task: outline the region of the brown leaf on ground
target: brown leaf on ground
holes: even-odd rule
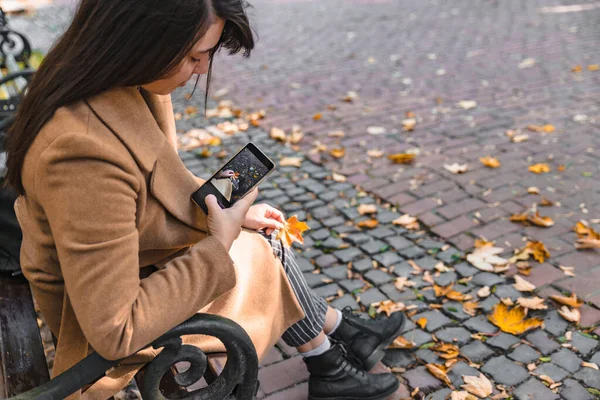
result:
[[[532,284],[520,276],[518,275],[514,275],[515,283],[513,286],[516,289],[522,292],[531,292],[535,290],[536,289],[535,285]]]
[[[562,270],[564,274],[568,276],[575,277],[575,273],[574,271],[575,267],[571,266],[560,266],[558,267]]]
[[[409,349],[414,348],[415,344],[414,342],[408,340],[401,336],[398,336],[393,342],[390,346],[389,348],[394,349]]]
[[[487,157],[482,157],[479,159],[481,163],[487,167],[492,168],[498,168],[502,165],[501,164],[499,160],[495,158],[490,156],[485,156]]]
[[[343,148],[335,148],[329,151],[330,155],[331,155],[336,158],[340,158],[344,157],[345,153],[345,148],[341,147]]]
[[[598,239],[594,239],[590,237],[586,237],[588,238],[581,238],[576,241],[575,246],[577,250],[590,249],[600,249],[600,240]]]
[[[408,277],[401,277],[397,278],[394,284],[395,288],[399,291],[401,292],[405,290],[405,288],[407,288],[416,286],[416,282],[413,282],[408,279]]]
[[[526,213],[522,214],[517,213],[510,216],[509,220],[513,222],[527,222],[528,218],[528,216]]]
[[[551,133],[555,131],[556,129],[553,125],[549,124],[548,124],[540,126],[541,125],[531,125],[527,126],[527,129],[534,132],[538,132]]]
[[[550,298],[555,301],[561,304],[569,306],[574,308],[578,308],[582,306],[584,303],[584,301],[578,298],[578,296],[574,293],[572,293],[569,297],[557,295],[551,295]]]
[[[342,101],[347,102],[352,102],[359,97],[357,93],[353,91],[349,91],[343,98]]]
[[[426,326],[428,321],[427,318],[421,318],[417,320],[416,323],[421,329],[425,329]]]
[[[313,116],[313,120],[318,121],[322,119],[322,114],[320,113],[318,113]]]
[[[504,303],[498,303],[495,307],[492,314],[488,316],[488,319],[495,325],[500,328],[504,332],[519,335],[529,330],[543,326],[543,320],[536,318],[525,319],[526,315],[524,307],[519,306],[509,309]]]
[[[539,164],[530,165],[528,168],[529,171],[538,174],[547,173],[551,171],[551,169],[549,165],[545,163],[537,163]]]
[[[540,189],[536,187],[529,187],[527,190],[528,193],[531,194],[540,194]]]
[[[460,292],[459,292],[455,290],[450,290],[445,295],[448,299],[461,302],[469,300],[473,297]]]
[[[402,121],[404,131],[413,131],[416,126],[417,122],[418,121],[414,118],[407,118]]]
[[[366,220],[362,221],[357,224],[358,227],[367,228],[371,229],[377,227],[379,223],[379,221],[375,219],[369,219],[371,220]]]
[[[301,129],[298,125],[294,125],[292,129],[292,131],[289,138],[290,143],[294,144],[298,144],[303,138],[304,134]]]
[[[544,310],[548,308],[544,303],[545,299],[537,297],[529,298],[525,298],[521,297],[517,299],[517,304],[525,308],[535,310]]]
[[[593,72],[595,71],[599,71],[600,69],[600,65],[598,64],[591,64],[587,66],[588,70]]]
[[[438,297],[445,297],[447,293],[451,291],[453,286],[453,284],[450,284],[444,287],[443,287],[436,284],[433,285],[435,296]]]
[[[579,310],[576,308],[570,309],[570,308],[566,306],[562,306],[558,311],[559,314],[566,320],[577,324],[579,323],[581,318],[581,314]]]
[[[410,164],[414,162],[416,155],[414,154],[400,153],[398,154],[388,155],[388,159],[392,160],[394,163],[399,164]]]
[[[370,214],[377,213],[378,210],[376,205],[374,204],[362,204],[358,206],[357,211],[358,211],[360,215]]]
[[[491,247],[493,247],[495,243],[496,242],[491,241],[491,242],[481,239],[476,239],[474,243],[474,248]]]
[[[465,173],[468,169],[468,164],[462,164],[455,163],[451,164],[444,164],[444,168],[449,171],[455,174],[460,174]]]
[[[426,368],[432,375],[441,380],[445,383],[450,387],[452,388],[452,384],[447,374],[447,370],[445,366],[436,364],[426,364]]]
[[[400,217],[392,221],[392,224],[401,226],[409,230],[412,230],[419,229],[420,226],[416,218],[409,215],[410,214],[405,214]]]
[[[571,68],[571,72],[576,73],[580,73],[582,71],[582,67],[581,65],[577,65]]]
[[[284,226],[284,228],[280,230],[277,236],[277,240],[281,239],[284,245],[289,248],[293,242],[297,242],[303,245],[304,241],[301,233],[311,228],[305,223],[298,220],[296,215],[289,217]]]
[[[275,127],[273,127],[270,132],[270,137],[275,140],[283,142],[287,142],[287,137],[286,133],[282,129]]]
[[[492,384],[486,376],[481,373],[478,377],[472,376],[463,375],[463,381],[466,383],[460,386],[468,392],[481,398],[485,398],[491,395],[493,391],[493,387]]]
[[[447,343],[440,343],[430,348],[440,357],[447,360],[457,358],[460,354],[460,350],[456,345]]]
[[[509,261],[497,255],[501,253],[505,250],[502,248],[490,246],[486,246],[484,247],[476,248],[473,252],[467,255],[467,261],[477,268],[483,271],[490,272],[494,272],[496,266],[506,265]]]
[[[545,216],[540,216],[538,211],[534,215],[530,215],[529,217],[529,221],[535,225],[542,227],[550,227],[554,225],[554,222],[551,217]]]
[[[491,291],[489,287],[490,286],[485,286],[478,290],[477,294],[479,298],[485,298],[490,296],[491,295]]]
[[[399,302],[397,303],[391,300],[385,300],[385,301],[374,303],[373,305],[378,307],[376,311],[377,314],[384,313],[389,317],[392,313],[402,311],[406,309],[404,303]]]
[[[328,136],[331,137],[345,137],[345,133],[343,131],[337,130],[339,131],[333,131],[328,133]]]
[[[381,150],[376,149],[372,149],[367,151],[367,155],[372,158],[380,158],[385,153]]]
[[[301,162],[302,164],[303,158],[301,157],[285,157],[280,160],[280,166],[288,166],[301,167]]]
[[[540,263],[544,263],[545,259],[551,256],[549,252],[543,243],[544,242],[535,241],[533,242],[528,242],[525,248],[521,250],[515,255],[509,259],[509,263],[515,263],[518,261],[526,261],[532,256]]]
[[[554,206],[554,202],[553,202],[550,200],[543,196],[540,202],[539,203],[540,206],[545,207],[550,207]]]
[[[336,182],[346,182],[347,180],[346,176],[333,172],[332,175],[332,180],[334,180]]]
[[[463,304],[463,311],[467,314],[471,316],[475,316],[477,311],[480,307],[479,303],[474,301],[468,301],[464,303]]]

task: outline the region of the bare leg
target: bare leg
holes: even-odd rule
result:
[[[318,336],[313,339],[309,342],[298,347],[297,348],[298,351],[304,353],[308,352],[315,349],[321,345],[325,341],[326,337],[325,332],[321,331]]]
[[[333,329],[336,326],[338,318],[338,314],[336,310],[331,307],[328,307],[326,314],[325,324],[324,325],[323,329],[325,334],[329,334]]]

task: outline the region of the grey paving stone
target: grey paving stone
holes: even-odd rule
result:
[[[296,259],[299,266],[302,272],[309,272],[314,270],[315,266],[307,259],[303,257],[297,257]]]
[[[379,220],[381,224],[386,224],[393,221],[401,216],[399,213],[387,210],[383,209],[385,210],[378,211],[380,212],[377,215],[377,219]]]
[[[428,349],[420,349],[415,352],[415,357],[420,360],[424,361],[425,363],[432,364],[443,364],[444,360],[432,351]]]
[[[310,287],[314,289],[316,287],[325,285],[325,283],[321,280],[327,278],[326,276],[322,274],[305,273],[303,274],[304,276],[306,281],[309,286]]]
[[[414,356],[409,352],[403,349],[389,349],[385,351],[385,355],[382,361],[386,365],[390,367],[395,367],[408,368],[416,363]]]
[[[524,344],[522,344],[517,347],[510,353],[509,352],[508,357],[516,361],[526,364],[528,364],[538,359],[541,355],[536,350],[529,346]]]
[[[383,301],[388,299],[376,288],[371,288],[364,292],[360,294],[359,293],[360,298],[360,302],[368,308],[372,303],[379,302]]]
[[[495,285],[505,282],[505,279],[500,275],[487,272],[479,272],[478,274],[474,275],[471,281],[474,285],[483,286],[489,286],[490,288]]]
[[[462,346],[468,343],[472,340],[471,337],[471,333],[465,329],[461,327],[449,327],[440,330],[435,333],[437,337],[444,342],[449,343],[453,343]]]
[[[573,378],[577,379],[581,381],[586,385],[593,388],[600,390],[600,371],[595,370],[591,368],[581,368],[578,372],[573,375]]]
[[[461,354],[469,358],[472,362],[479,363],[483,361],[494,354],[494,351],[479,340],[476,340],[471,343],[466,345],[461,348]]]
[[[562,381],[565,378],[571,374],[563,369],[552,363],[544,363],[540,365],[536,370],[536,374],[541,375],[545,375],[551,378],[553,381],[558,382]]]
[[[566,379],[563,383],[562,389],[560,393],[562,397],[566,400],[594,400],[594,396],[593,396],[578,382],[572,379]]]
[[[411,273],[414,271],[412,267],[406,262],[402,262],[394,266],[394,274],[400,277],[408,277],[411,281],[416,276]]]
[[[526,340],[533,344],[534,347],[538,350],[544,355],[548,355],[560,348],[559,344],[551,338],[544,332],[540,330],[536,330],[526,336]]]
[[[360,214],[356,208],[352,207],[353,208],[343,208],[339,210],[347,219],[352,220],[356,219],[360,217]]]
[[[517,290],[511,285],[499,285],[495,287],[494,295],[501,299],[504,298],[509,298],[515,302],[519,297],[523,297],[523,293],[522,293]]]
[[[392,230],[386,227],[380,227],[374,229],[370,231],[369,232],[370,235],[376,238],[381,239],[387,238],[390,237],[395,236],[395,232]]]
[[[467,314],[463,311],[463,307],[461,303],[450,301],[452,302],[447,302],[443,304],[443,308],[447,314],[450,314],[453,319],[461,321],[471,318],[471,316]]]
[[[401,292],[396,289],[393,283],[389,283],[381,286],[379,288],[389,299],[397,302],[400,301],[414,300],[416,297],[414,291],[407,289]]]
[[[333,227],[337,225],[343,224],[346,220],[342,217],[338,216],[334,216],[323,220],[321,221],[324,226],[329,227]],[[330,211],[328,207],[328,215],[332,214],[331,213],[331,209]],[[314,217],[314,215],[315,209],[312,212]]]
[[[339,265],[340,266],[335,266],[323,269],[322,273],[333,279],[337,281],[346,279],[348,270],[345,266]]]
[[[302,254],[305,258],[312,259],[320,256],[324,254],[323,253],[321,250],[315,248],[311,248],[302,252]]]
[[[474,275],[480,272],[478,269],[465,262],[462,262],[453,267],[462,277],[469,277]]]
[[[407,248],[399,250],[398,253],[407,259],[416,259],[424,255],[425,251],[421,248],[417,246],[412,246]]]
[[[448,272],[442,273],[438,276],[433,275],[435,276],[433,278],[435,283],[440,286],[446,286],[458,280],[458,278],[455,272],[454,271],[450,271]]]
[[[481,371],[489,375],[498,383],[514,386],[526,380],[529,376],[529,375],[526,369],[515,363],[504,356],[501,356],[490,359],[481,369]]]
[[[330,296],[337,295],[337,290],[341,289],[339,285],[335,283],[331,283],[324,286],[319,287],[315,289],[315,292],[320,296],[325,298]]]
[[[590,355],[594,349],[598,346],[598,341],[594,339],[587,337],[583,335],[579,332],[574,332],[572,336],[572,343],[574,347],[578,350],[578,352],[584,356]]]
[[[380,253],[373,257],[378,263],[387,268],[388,268],[393,265],[401,263],[403,260],[398,254],[392,251],[386,251],[388,252]]]
[[[568,323],[559,315],[557,311],[553,310],[555,311],[550,311],[545,315],[544,320],[544,330],[545,330],[554,336],[559,337],[563,335],[566,331],[568,327]]]
[[[493,295],[488,296],[490,297],[484,298],[486,299],[482,301],[481,300],[479,304],[481,309],[486,313],[487,313],[491,312],[500,301],[498,298]]]
[[[337,263],[338,261],[336,257],[334,255],[330,254],[323,254],[315,259],[315,263],[317,267],[324,268],[329,267]]]
[[[386,283],[390,282],[394,278],[388,274],[380,270],[373,269],[373,270],[368,271],[364,276],[367,280],[371,282],[375,285],[377,286]]]
[[[361,308],[360,307],[354,298],[350,294],[346,294],[341,297],[332,301],[331,304],[332,307],[337,309],[340,310],[344,309],[345,307],[349,307],[354,310],[358,310]]]
[[[343,234],[347,235],[353,233],[358,232],[358,230],[354,225],[342,224],[341,225],[337,225],[333,227],[332,228],[332,232],[336,232],[338,234]]]
[[[371,259],[369,258],[363,258],[356,261],[353,261],[352,266],[353,269],[359,272],[364,272],[373,268],[373,264]]]
[[[361,280],[357,279],[346,279],[339,282],[339,285],[343,288],[348,292],[352,292],[356,290],[356,289],[360,289],[364,287],[364,283]]]
[[[433,271],[435,267],[435,265],[439,263],[440,261],[432,257],[428,256],[415,260],[415,263],[421,268],[425,270]]]
[[[360,248],[368,254],[370,255],[380,253],[389,249],[389,245],[384,242],[380,240],[375,239],[360,245]]]
[[[317,194],[318,197],[322,200],[326,202],[329,202],[339,197],[338,193],[337,193],[333,191],[328,191],[326,192]]]
[[[355,259],[362,255],[362,252],[358,249],[354,247],[349,247],[349,248],[341,250],[334,252],[335,255],[341,262],[346,263]]]
[[[512,335],[501,332],[498,336],[490,337],[485,343],[493,347],[499,348],[505,351],[510,349],[514,345],[520,342],[518,338]]]
[[[445,246],[445,243],[434,240],[432,239],[426,238],[424,239],[423,239],[418,242],[419,246],[424,248],[427,249],[440,249]]]
[[[405,238],[401,236],[392,236],[390,237],[386,237],[384,240],[391,246],[395,249],[398,250],[406,248],[413,245],[413,243]]]
[[[450,264],[455,262],[459,260],[464,257],[464,253],[463,253],[458,250],[454,248],[451,248],[447,250],[436,254],[436,257],[446,263]]]
[[[600,351],[599,351],[595,353],[590,360],[590,362],[598,364],[600,367]]]
[[[430,394],[426,399],[427,400],[447,400],[452,392],[450,389],[446,388],[442,389]]]
[[[474,376],[478,377],[480,374],[479,370],[469,366],[465,361],[459,361],[453,365],[449,372],[448,371],[448,376],[455,387],[459,387],[465,383],[462,377],[465,376]]]
[[[552,362],[567,371],[573,373],[580,369],[581,363],[583,360],[570,350],[563,347],[560,351],[552,355]]]
[[[416,329],[416,325],[409,319],[407,318],[405,321],[404,327],[402,328],[402,332],[401,332],[403,335]]]
[[[526,382],[518,387],[514,392],[516,399],[521,400],[552,400],[560,398],[547,387],[535,378],[532,378]]]
[[[428,372],[424,366],[420,366],[403,374],[403,377],[408,383],[411,388],[420,388],[421,392],[425,394],[432,392],[441,387],[443,383]]]
[[[481,315],[472,318],[464,322],[463,325],[469,329],[475,332],[490,333],[496,333],[498,330],[498,328],[490,323],[485,316]]]
[[[439,311],[435,310],[432,310],[427,312],[416,315],[412,317],[412,321],[416,321],[422,318],[427,318],[427,324],[425,329],[429,332],[433,332],[442,327],[447,326],[452,324],[452,321]]]
[[[420,329],[414,329],[403,333],[404,338],[415,343],[415,347],[419,347],[426,343],[432,342],[432,338],[431,334],[427,333]]]
[[[358,233],[353,233],[348,235],[345,239],[347,241],[355,245],[359,245],[367,242],[373,239],[372,238],[372,237],[364,233],[360,232]]]
[[[340,239],[338,238],[330,237],[321,243],[321,247],[323,248],[336,249],[340,247],[344,242]]]

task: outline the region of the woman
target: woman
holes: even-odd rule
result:
[[[152,350],[134,353],[171,328],[200,311],[222,315],[239,323],[249,334],[261,358],[281,337],[303,355],[310,373],[309,396],[313,399],[380,399],[395,391],[399,384],[392,374],[370,374],[365,372],[383,357],[383,350],[401,330],[404,320],[400,312],[388,320],[370,321],[331,308],[308,288],[291,253],[270,235],[284,223],[284,215],[266,204],[252,205],[258,194],[256,190],[230,208],[221,210],[213,196],[207,197],[208,217],[189,199],[203,182],[186,169],[177,154],[174,116],[169,94],[196,75],[210,74],[213,56],[220,48],[249,55],[254,43],[242,0],[82,0],[69,28],[47,56],[30,85],[8,139],[7,182],[21,194],[14,206],[24,235],[21,250],[22,267],[48,325],[58,339],[53,375],[60,374],[94,350],[107,359],[129,358],[83,393],[84,398],[105,399],[124,387],[143,364],[157,354]],[[222,350],[218,340],[192,335],[184,340],[208,351]]]

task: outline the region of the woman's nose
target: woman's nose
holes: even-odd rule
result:
[[[203,60],[199,63],[197,65],[194,71],[195,74],[203,75],[208,73],[209,62],[207,58],[206,60]]]

